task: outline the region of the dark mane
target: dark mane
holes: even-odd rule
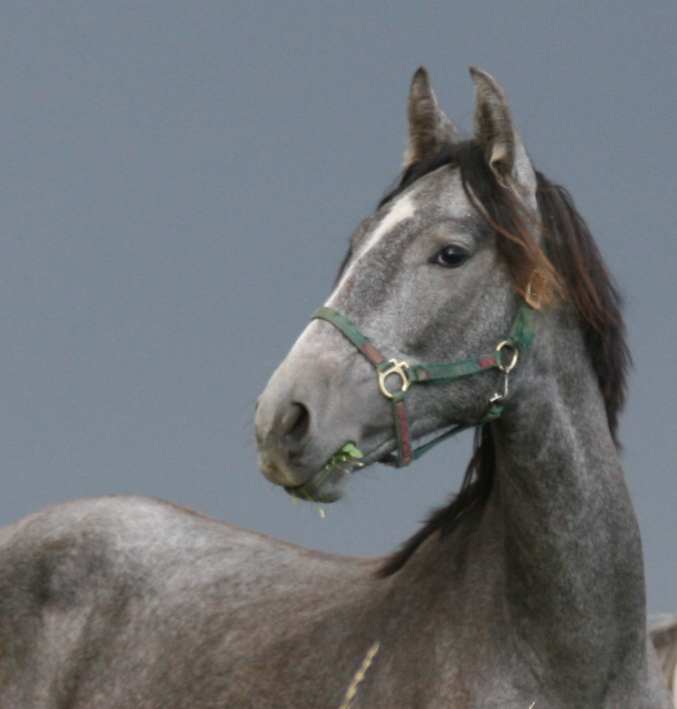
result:
[[[534,241],[529,220],[509,192],[497,184],[476,143],[470,141],[458,144],[428,159],[407,168],[396,187],[389,191],[378,205],[382,207],[421,177],[445,165],[460,168],[462,183],[468,197],[485,215],[498,237],[497,244],[510,269],[516,290],[523,294],[535,274],[541,303],[559,297],[571,303],[578,312],[588,353],[591,359],[605,403],[609,427],[615,443],[619,446],[617,432],[619,415],[625,402],[627,373],[631,360],[626,341],[620,295],[606,267],[587,225],[578,212],[566,189],[549,181],[542,173],[537,172],[537,198],[543,233],[543,249]],[[421,529],[385,560],[377,573],[385,578],[399,571],[427,538],[435,534],[444,537],[454,532],[470,510],[482,507],[491,493],[495,476],[494,442],[491,426],[487,424],[475,430],[473,454],[468,464],[460,490],[446,506],[434,511]]]

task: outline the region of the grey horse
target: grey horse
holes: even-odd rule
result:
[[[398,551],[386,559],[358,559],[321,554],[228,526],[166,503],[138,498],[110,498],[70,503],[38,513],[0,531],[0,708],[5,709],[219,709],[232,708],[667,709],[671,703],[647,627],[640,538],[619,460],[616,427],[625,392],[626,349],[618,296],[586,227],[565,191],[534,170],[515,128],[503,92],[490,75],[472,69],[477,95],[474,138],[463,141],[437,104],[424,69],[414,75],[409,101],[409,141],[402,178],[356,231],[335,286],[318,318],[312,320],[269,382],[258,403],[255,425],[263,474],[292,494],[318,500],[334,500],[358,467],[375,462],[408,463],[432,436],[475,427],[475,450],[459,493]],[[670,675],[673,618],[660,625],[661,657]]]

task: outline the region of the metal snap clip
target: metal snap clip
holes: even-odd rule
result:
[[[411,384],[411,380],[409,374],[409,364],[405,361],[398,361],[394,358],[387,361],[386,366],[382,366],[378,371],[378,382],[381,393],[387,398],[392,399],[398,394],[405,393],[409,388]],[[388,388],[386,380],[391,375],[395,375],[399,377],[400,381],[400,385],[399,389],[393,392]]]
[[[496,364],[498,369],[505,374],[509,374],[517,364],[519,356],[519,351],[515,344],[510,340],[501,340],[496,347]],[[507,350],[511,358],[506,362],[503,361],[503,353]]]

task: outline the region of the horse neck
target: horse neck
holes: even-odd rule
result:
[[[579,328],[562,318],[549,318],[539,335],[529,368],[504,419],[495,425],[496,477],[490,504],[499,510],[504,539],[506,596],[512,619],[534,650],[543,646],[578,683],[589,671],[600,677],[600,664],[607,660],[611,672],[615,663],[628,661],[629,656],[643,651],[645,628],[645,593],[640,538],[618,454],[609,429],[605,407]]]

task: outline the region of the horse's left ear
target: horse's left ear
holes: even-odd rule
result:
[[[482,147],[488,164],[501,185],[510,188],[517,187],[524,197],[533,197],[536,185],[535,175],[522,141],[513,126],[510,110],[503,90],[491,75],[475,67],[470,67],[470,73],[476,88],[476,104],[474,120],[475,139]]]

